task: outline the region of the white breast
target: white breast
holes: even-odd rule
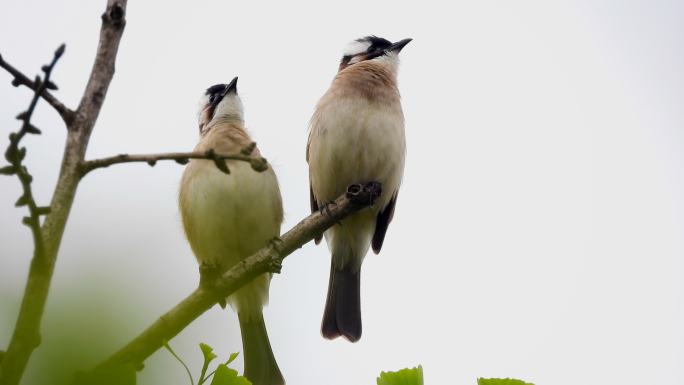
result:
[[[202,160],[192,160],[185,170],[180,195],[180,204],[186,233],[196,256],[202,262],[218,263],[226,267],[231,266],[262,247],[272,238],[279,235],[282,218],[282,207],[280,201],[280,195],[275,175],[270,169],[261,173],[254,171],[248,163],[233,161],[228,163],[231,172],[228,176],[216,168],[212,161]]]
[[[349,184],[362,182],[377,181],[382,183],[383,191],[381,198],[376,206],[383,207],[398,189],[403,172],[405,155],[405,145],[404,122],[400,106],[396,105],[389,106],[370,103],[362,98],[347,98],[330,103],[317,112],[311,127],[311,139],[309,151],[310,174],[312,187],[317,198],[322,202],[333,200],[344,192]]]

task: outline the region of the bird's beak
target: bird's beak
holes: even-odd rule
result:
[[[394,43],[386,50],[389,51],[394,51],[398,53],[410,42],[412,41],[412,38],[407,38]]]
[[[232,79],[232,80],[226,87],[222,95],[221,100],[226,95],[231,92],[237,93],[237,82],[238,78],[236,75],[236,77]]]

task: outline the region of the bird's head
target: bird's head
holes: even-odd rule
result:
[[[398,62],[398,53],[413,39],[409,38],[393,43],[383,38],[372,35],[357,39],[348,44],[344,51],[339,67],[340,71],[357,63],[368,60],[383,60],[387,61],[395,66]]]
[[[200,99],[199,103],[198,120],[200,134],[204,134],[210,126],[211,122],[219,118],[235,120],[241,123],[243,122],[243,106],[237,91],[237,76],[229,84],[217,84],[212,86],[207,89]]]

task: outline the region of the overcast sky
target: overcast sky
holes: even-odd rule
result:
[[[239,75],[248,128],[279,176],[286,215],[284,231],[309,213],[307,165],[304,158],[308,118],[336,72],[340,53],[348,41],[372,33],[394,41],[409,37],[415,40],[402,51],[399,81],[405,115],[408,152],[400,199],[381,254],[366,257],[362,278],[363,339],[357,343],[324,340],[319,332],[330,267],[327,247],[308,245],[290,256],[271,284],[271,304],[264,312],[273,348],[288,384],[373,384],[379,371],[423,364],[427,384],[475,384],[475,377],[517,377],[539,384],[684,384],[684,96],[684,5],[677,1],[494,1],[460,2],[415,1],[405,5],[395,1],[298,2],[130,1],[114,79],[91,140],[87,156],[191,150],[197,141],[196,105],[204,88]],[[46,326],[103,319],[94,328],[93,340],[123,327],[109,349],[118,348],[190,292],[197,283],[197,266],[183,235],[176,202],[182,168],[172,162],[155,166],[123,165],[91,173],[80,186],[62,244],[46,314]],[[104,1],[60,1],[4,0],[0,6],[0,54],[27,74],[35,74],[61,42],[68,48],[54,73],[59,99],[76,107],[93,60]],[[29,230],[19,224],[26,210],[13,208],[21,187],[15,178],[0,178],[0,348],[7,346],[23,289],[32,246]],[[43,102],[34,119],[45,135],[27,138],[29,168],[35,177],[34,190],[40,205],[50,202],[66,133],[57,115]],[[196,344],[208,341],[222,357],[241,349],[237,317],[216,306],[170,342],[198,374],[202,362]],[[11,77],[0,71],[0,148],[7,145],[6,133],[19,128],[14,116],[28,105],[29,91],[10,87]],[[183,369],[163,350],[150,358],[140,376],[140,384],[187,384]],[[53,327],[44,328],[44,344],[31,362],[27,384],[37,377],[37,363],[58,359],[50,354],[59,343]]]

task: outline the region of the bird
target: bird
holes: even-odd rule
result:
[[[380,252],[388,227],[393,217],[404,168],[406,149],[404,119],[397,82],[399,53],[412,39],[408,38],[395,42],[376,36],[367,36],[352,41],[345,49],[336,75],[328,89],[318,102],[310,121],[306,157],[309,166],[310,202],[312,212],[323,211],[352,184],[364,182],[381,182],[382,193],[372,207],[354,214],[323,232],[332,256],[327,296],[321,327],[323,338],[332,339],[342,336],[351,342],[359,341],[362,334],[360,295],[360,270],[364,258],[370,246],[376,254]],[[320,242],[322,236],[317,236],[316,243]]]
[[[179,192],[179,205],[184,230],[192,250],[200,265],[200,283],[206,277],[223,272],[252,254],[278,237],[283,219],[282,199],[276,175],[270,167],[261,173],[253,170],[248,161],[226,160],[228,174],[218,168],[212,159],[193,159],[187,165],[182,176]],[[271,273],[264,273],[229,296],[223,303],[228,302],[238,315],[244,352],[244,375],[255,385],[281,385],[285,383],[272,351],[265,325],[262,309],[267,302]],[[261,158],[259,150],[252,141],[245,127],[242,101],[237,93],[237,76],[228,84],[219,84],[209,87],[200,99],[198,117],[200,139],[194,152],[237,153],[247,149],[252,157]]]

